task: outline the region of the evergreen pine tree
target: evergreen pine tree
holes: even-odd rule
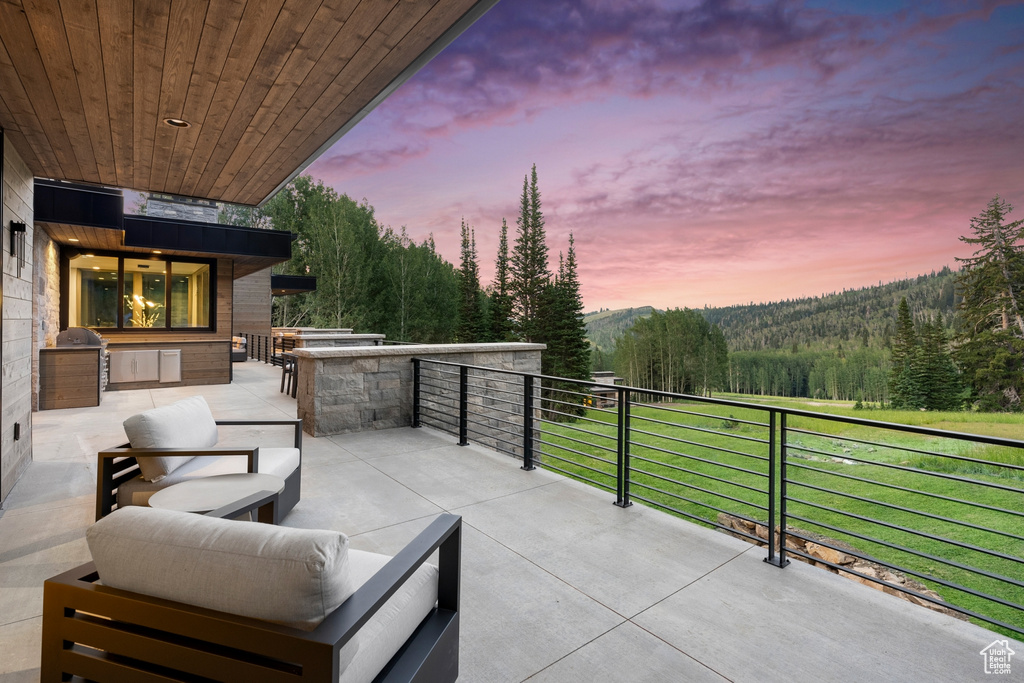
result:
[[[906,297],[903,297],[898,307],[896,329],[892,349],[889,393],[891,398],[892,407],[898,409],[915,409],[923,406],[920,394],[919,379],[915,372],[918,355],[918,342]]]
[[[936,320],[926,322],[922,327],[919,335],[920,343],[915,374],[920,392],[922,406],[930,410],[952,410],[960,407],[960,385],[958,373],[950,355],[942,318],[940,313]]]
[[[509,228],[503,217],[500,234],[497,258],[495,264],[495,278],[492,287],[489,315],[490,327],[490,339],[495,342],[514,341],[516,337],[513,328],[513,310],[511,292],[510,269],[507,233]]]
[[[479,283],[479,271],[475,243],[475,234],[463,218],[461,225],[461,257],[459,273],[459,299],[458,326],[456,330],[456,340],[460,343],[469,343],[481,341],[485,329]]]
[[[1003,224],[1013,207],[997,196],[990,201],[985,211],[971,220],[972,236],[959,239],[978,248],[970,258],[956,259],[964,265],[956,281],[962,294],[959,310],[960,325],[956,358],[964,372],[963,376],[980,408],[988,410],[1021,410],[1024,391],[1024,305],[1021,300],[1024,289],[1024,220]]]
[[[539,191],[537,181],[537,171],[534,163],[528,180],[525,176],[520,205],[520,214],[517,220],[517,235],[510,261],[513,318],[518,336],[525,341],[538,341],[537,334],[538,315],[545,289],[550,283],[551,276],[547,264],[548,253]]]
[[[573,234],[570,232],[568,249],[564,263],[560,260],[560,271],[558,280],[560,305],[559,315],[563,330],[562,337],[564,378],[588,380],[590,376],[590,344],[588,340],[583,308]]]

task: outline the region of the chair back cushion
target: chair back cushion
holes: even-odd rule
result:
[[[194,396],[163,407],[152,409],[128,418],[123,424],[127,438],[133,448],[153,448],[206,449],[214,447],[218,440],[217,426],[208,405],[202,396]],[[194,457],[186,454],[182,456],[140,457],[138,462],[142,477],[147,481],[158,481]]]
[[[290,626],[308,631],[313,629],[356,590],[349,569],[348,538],[340,532],[291,528],[259,523],[218,519],[190,513],[134,506],[120,508],[92,525],[87,532],[87,542],[103,585],[156,597]]]

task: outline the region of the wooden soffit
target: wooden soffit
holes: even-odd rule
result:
[[[35,176],[255,205],[263,202],[308,165],[498,0],[124,0],[50,0],[24,1],[0,0],[0,126]],[[186,120],[190,127],[173,128],[165,119]]]

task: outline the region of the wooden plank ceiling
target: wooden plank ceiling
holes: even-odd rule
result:
[[[257,205],[324,151],[328,145],[498,0],[489,0],[87,0],[0,0],[0,126],[35,176]],[[171,127],[164,119],[183,119],[190,127]]]

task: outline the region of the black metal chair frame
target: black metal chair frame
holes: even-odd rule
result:
[[[119,447],[98,452],[96,503],[96,520],[100,519],[116,509],[116,492],[120,484],[139,475],[138,458],[182,455],[209,456],[244,456],[248,458],[246,472],[258,472],[259,448],[166,449],[160,448],[147,449],[133,448],[129,443]],[[279,523],[301,498],[301,473],[302,419],[287,419],[282,420],[216,420],[217,426],[292,426],[294,430],[294,447],[300,450],[300,463],[285,480],[285,486],[274,509],[274,524]]]
[[[298,374],[298,360],[296,356],[290,352],[286,352],[281,354],[282,367],[281,392],[289,394],[293,398],[297,396]]]
[[[44,585],[41,680],[45,683],[78,677],[99,681],[180,681],[201,679],[227,681],[338,681],[340,650],[434,551],[439,549],[438,603],[376,678],[375,682],[451,683],[458,677],[461,544],[461,517],[443,513],[311,632],[103,586],[91,562],[47,580]],[[207,514],[232,518],[257,506],[259,494]]]

